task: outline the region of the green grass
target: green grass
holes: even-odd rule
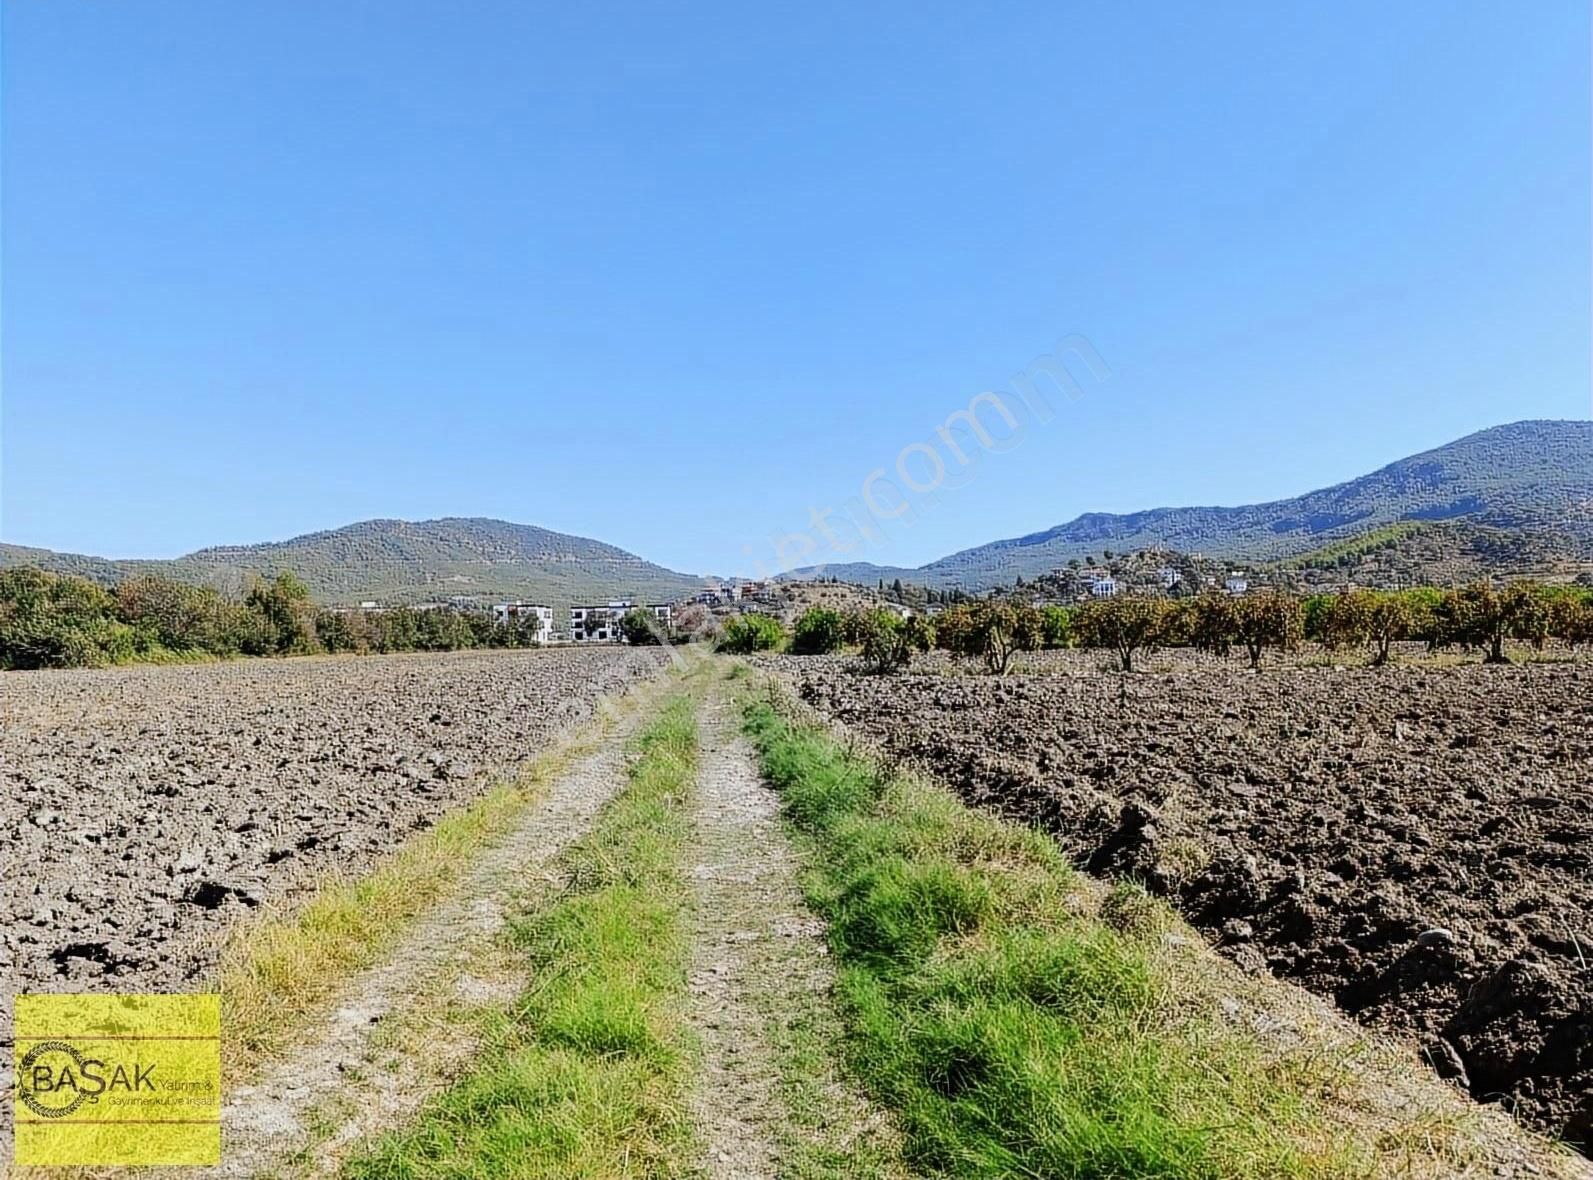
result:
[[[604,808],[592,832],[561,859],[567,883],[553,899],[512,924],[507,938],[535,981],[511,1009],[468,1075],[426,1105],[416,1123],[373,1144],[345,1167],[345,1175],[372,1180],[402,1180],[409,1177],[670,1177],[691,1172],[693,1147],[685,1096],[693,1050],[683,1020],[687,951],[683,914],[689,892],[679,862],[690,829],[683,810],[695,776],[696,734],[691,699],[677,696],[641,735],[627,788]]]
[[[828,922],[850,1064],[876,1100],[897,1113],[909,1163],[932,1174],[961,1177],[1311,1177],[1367,1174],[1365,1156],[1340,1139],[1328,1114],[1303,1096],[1322,1082],[1300,1061],[1268,1059],[1257,1045],[1204,1014],[1165,965],[1172,914],[1136,890],[1120,889],[1107,896],[1073,872],[1049,838],[967,809],[941,789],[908,777],[886,776],[818,732],[791,724],[765,702],[746,705],[746,727],[804,845],[809,902]]]

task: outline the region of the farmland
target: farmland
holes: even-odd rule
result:
[[[1267,796],[1275,776],[1324,779],[1296,741],[1397,784],[1397,759],[1354,735],[1392,722],[1373,709],[1359,730],[1325,690],[1293,716],[1288,693],[1255,685],[1324,673],[1291,664],[1260,677],[1192,665],[1121,680],[1074,652],[1029,654],[1020,675],[980,677],[928,658],[908,676],[857,676],[844,658],[755,656],[752,667],[698,650],[666,671],[663,650],[611,648],[304,659],[7,675],[5,841],[22,871],[6,875],[8,991],[220,991],[223,1015],[223,1161],[206,1175],[870,1177],[1081,1174],[1322,1178],[1588,1175],[1580,1164],[1464,1098],[1401,1050],[1262,971],[1318,962],[1292,974],[1320,990],[1337,960],[1330,944],[1285,934],[1353,905],[1330,882],[1396,877],[1448,936],[1418,930],[1420,979],[1443,1010],[1440,974],[1495,971],[1494,952],[1528,964],[1489,994],[1519,1003],[1506,1025],[1477,1023],[1485,1048],[1445,1029],[1478,1077],[1486,1048],[1578,1052],[1577,1034],[1542,1022],[1584,1000],[1519,903],[1542,894],[1566,923],[1587,899],[1538,857],[1521,857],[1507,923],[1411,881],[1459,842],[1453,813],[1411,797],[1409,815],[1384,802],[1390,836],[1425,823],[1410,870],[1358,851],[1354,811],[1319,789]],[[1496,738],[1451,740],[1502,723],[1531,749],[1511,754],[1538,782],[1587,753],[1569,727],[1556,744],[1523,722],[1588,671],[1568,664],[1530,669],[1444,669],[1436,680],[1534,676],[1532,693],[1457,699],[1443,726],[1399,731],[1464,791],[1453,749],[1478,761],[1477,784],[1505,774]],[[936,770],[952,790],[826,734],[781,680],[825,714]],[[1315,800],[1346,848],[1292,850],[1293,797]],[[1103,876],[1137,876],[1211,928],[1218,908],[1228,963],[1156,897],[1079,872],[1075,861]],[[1581,1079],[1540,1068],[1515,1089],[1554,1100],[1524,1112],[1546,1126]],[[1112,792],[1136,782],[1200,782],[1228,805],[1200,810],[1193,790]],[[1040,787],[1070,748],[1090,752],[1052,801]],[[1194,735],[1223,700],[1223,764]],[[1541,841],[1558,841],[1586,818],[1543,809]],[[1395,946],[1412,917],[1392,902],[1375,919]],[[1422,1032],[1410,1010],[1390,1000],[1381,1027]],[[1057,752],[1030,739],[1060,717]],[[1438,707],[1412,691],[1406,711]],[[1286,862],[1307,882],[1291,895]],[[39,1119],[13,1127],[30,1144]]]
[[[1235,663],[1177,653],[1160,657],[1149,673],[1124,677],[1105,671],[1101,653],[1057,652],[1030,657],[1026,674],[990,678],[930,660],[905,677],[858,676],[845,658],[762,657],[761,661],[818,712],[952,786],[964,800],[1046,830],[1076,862],[1103,876],[1136,879],[1169,899],[1239,965],[1299,982],[1371,1026],[1414,1039],[1435,1067],[1534,1126],[1582,1143],[1593,1134],[1593,979],[1586,956],[1593,953],[1593,813],[1593,666],[1572,661],[1507,667],[1418,663],[1390,668],[1314,667],[1298,660],[1254,674]]]
[[[0,973],[10,990],[98,984],[126,990],[189,987],[214,961],[217,936],[234,920],[327,869],[353,873],[475,795],[491,777],[535,753],[555,735],[590,718],[595,698],[656,672],[661,659],[641,648],[245,662],[175,667],[7,674],[6,721],[0,740],[0,848],[13,866],[0,880]]]

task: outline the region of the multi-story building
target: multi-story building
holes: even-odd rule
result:
[[[623,637],[620,626],[621,619],[636,606],[631,600],[614,600],[603,606],[570,606],[570,637],[573,642],[620,642]],[[667,604],[649,604],[645,609],[651,612],[666,634],[672,618],[672,607]]]
[[[539,640],[546,641],[553,635],[553,612],[551,607],[543,605],[516,601],[496,604],[492,608],[495,622],[502,625],[526,626],[535,621],[536,635]]]

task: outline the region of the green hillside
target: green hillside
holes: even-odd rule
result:
[[[254,578],[290,569],[304,578],[318,601],[330,605],[374,599],[389,603],[411,603],[465,594],[493,598],[520,597],[561,605],[573,601],[621,596],[642,599],[672,598],[701,586],[701,579],[672,571],[602,542],[527,525],[482,518],[451,518],[427,521],[372,520],[279,542],[210,548],[168,561],[106,559],[0,544],[0,567],[27,564],[111,583],[134,573],[157,573],[236,594]]]

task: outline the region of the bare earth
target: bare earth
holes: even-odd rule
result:
[[[448,810],[474,797],[492,777],[533,755],[557,734],[589,717],[596,698],[657,672],[661,658],[640,648],[257,661],[181,667],[3,674],[4,722],[0,743],[0,995],[36,988],[174,989],[189,985],[213,963],[217,933],[250,908],[284,896],[317,870],[358,871]]]

